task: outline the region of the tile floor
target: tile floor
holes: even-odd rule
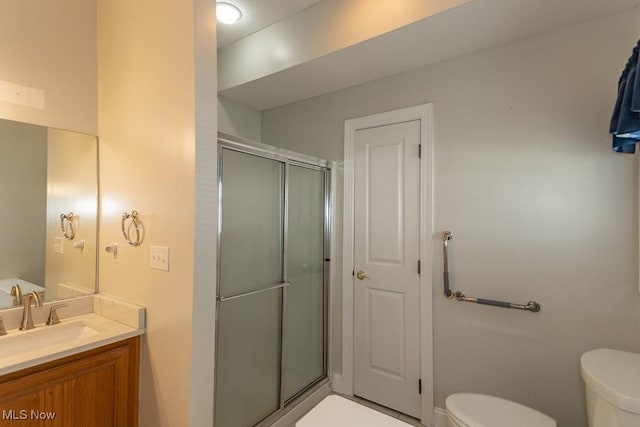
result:
[[[362,405],[378,411],[390,416],[396,418],[409,424],[415,426],[422,427],[420,420],[404,414],[389,408],[356,396],[349,396],[338,394],[340,396],[346,398]]]

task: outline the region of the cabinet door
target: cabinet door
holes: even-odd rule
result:
[[[135,338],[115,346],[109,346],[9,375],[0,378],[0,426],[15,426],[17,419],[22,425],[56,427],[76,427],[89,426],[100,427],[133,426],[137,425],[137,385],[139,340]]]

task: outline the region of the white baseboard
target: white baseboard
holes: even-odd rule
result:
[[[443,409],[436,407],[434,407],[434,427],[446,427],[446,411]]]
[[[331,383],[332,389],[334,392],[344,394],[342,375],[337,373],[333,373],[332,375],[332,379]]]

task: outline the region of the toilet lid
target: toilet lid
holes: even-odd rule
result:
[[[542,413],[523,405],[503,399],[492,396],[470,393],[456,393],[447,397],[446,402],[447,411],[457,421],[468,427],[512,427],[516,425],[520,427],[556,427],[556,422],[550,417]]]
[[[633,353],[618,350],[606,349],[597,349],[586,352],[581,358],[581,370],[582,376],[587,386],[592,388],[594,392],[617,407],[640,415],[640,355]]]

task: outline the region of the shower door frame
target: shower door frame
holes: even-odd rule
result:
[[[299,403],[324,387],[328,387],[331,370],[330,361],[331,348],[330,331],[330,292],[332,268],[331,259],[332,248],[331,244],[333,203],[334,195],[332,184],[333,162],[256,142],[239,138],[219,132],[217,141],[218,167],[217,175],[218,195],[217,244],[215,331],[214,386],[214,411],[215,409],[215,394],[217,384],[219,318],[221,299],[220,292],[221,262],[222,210],[222,197],[223,150],[227,149],[280,162],[284,164],[284,184],[282,266],[283,271],[282,282],[279,286],[282,290],[281,304],[280,363],[279,406],[277,410],[258,423],[259,427],[271,425],[288,413],[294,410]],[[289,182],[289,173],[291,165],[324,172],[324,231],[323,242],[324,248],[323,291],[323,341],[324,345],[323,364],[324,374],[285,402],[284,395],[284,332],[286,316],[286,289],[289,285],[287,274],[287,257]]]

